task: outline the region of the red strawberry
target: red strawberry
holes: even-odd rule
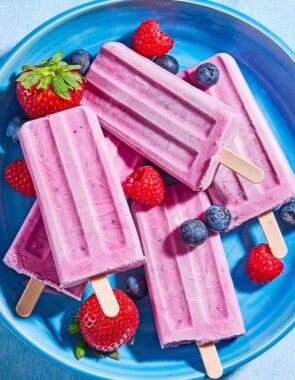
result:
[[[79,105],[81,101],[84,85],[84,78],[78,71],[81,65],[69,65],[65,62],[61,60],[63,52],[59,52],[51,58],[42,62],[36,66],[23,66],[22,73],[17,79],[17,83],[16,92],[18,100],[22,107],[29,117],[33,118],[38,118],[46,115],[64,110]]]
[[[148,19],[140,24],[140,25],[135,32],[133,39],[133,47],[135,51],[144,56],[150,58],[156,56],[161,56],[167,53],[173,46],[174,41],[169,35],[159,30],[159,24],[156,20],[152,19]]]
[[[144,204],[152,206],[159,204],[164,200],[165,192],[165,186],[162,178],[158,172],[151,166],[146,165],[146,166],[139,167],[136,171],[129,175],[123,184],[123,187],[126,194],[134,200],[138,201]]]
[[[4,176],[9,185],[22,194],[29,197],[33,197],[36,195],[31,177],[24,159],[19,159],[14,161],[8,165],[5,169]]]
[[[259,244],[251,250],[248,258],[247,269],[249,278],[254,282],[263,284],[271,281],[275,278],[283,271],[284,265],[282,261],[278,258],[274,257],[270,249],[269,245],[265,244]]]
[[[114,288],[114,293],[118,301],[120,308],[118,315],[114,317],[109,317],[105,316],[95,295],[91,295],[82,305],[78,313],[78,319],[81,333],[86,343],[91,347],[97,350],[105,352],[114,351],[131,340],[137,329],[139,321],[139,314],[136,306],[133,302],[123,291]]]

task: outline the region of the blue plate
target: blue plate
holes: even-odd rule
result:
[[[5,136],[5,129],[8,119],[21,112],[15,97],[15,76],[20,72],[22,64],[35,63],[51,56],[58,50],[64,50],[66,55],[76,48],[86,48],[94,56],[105,41],[119,40],[130,44],[131,34],[142,20],[153,17],[159,20],[163,29],[174,37],[175,43],[172,53],[178,60],[182,70],[220,51],[229,52],[236,58],[283,149],[294,170],[295,160],[294,100],[295,96],[295,66],[287,47],[268,31],[249,19],[226,8],[206,2],[158,1],[95,2],[83,5],[56,17],[37,29],[16,46],[0,70],[1,137],[0,143],[1,187],[0,217],[1,231],[1,257],[3,257],[33,202],[11,190],[3,179],[3,168],[14,159],[22,156],[19,145],[11,143]],[[17,301],[24,288],[24,278],[0,264],[0,291],[1,317],[14,332],[28,344],[60,364],[83,374],[98,378],[152,379],[172,377],[176,379],[203,379],[203,367],[193,344],[173,349],[160,350],[148,298],[137,302],[142,317],[134,345],[120,349],[120,362],[107,359],[99,360],[90,356],[78,361],[74,358],[73,351],[75,340],[66,333],[65,328],[79,307],[79,303],[65,296],[43,294],[32,316],[26,320],[16,317],[14,310]],[[250,248],[256,244],[265,240],[257,221],[252,221],[222,237],[245,322],[247,335],[217,345],[226,373],[234,369],[268,349],[287,333],[294,324],[294,307],[295,281],[291,270],[295,265],[295,231],[282,226],[290,254],[284,259],[285,269],[282,275],[271,283],[264,286],[254,285],[248,280],[245,269],[245,257]],[[110,277],[114,286],[122,287],[127,273]]]

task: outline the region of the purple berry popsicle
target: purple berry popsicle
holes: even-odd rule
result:
[[[107,130],[139,153],[188,186],[195,190],[206,189],[212,181],[219,162],[229,166],[238,171],[254,182],[261,182],[264,173],[258,168],[243,160],[221,146],[223,140],[233,126],[236,114],[233,109],[199,90],[193,88],[179,78],[118,42],[105,43],[91,65],[86,76],[87,81],[83,95],[82,104],[91,107],[96,113],[103,128]]]
[[[60,288],[60,282],[56,270],[39,207],[36,201],[24,222],[19,232],[12,243],[3,260],[6,265],[17,272],[28,276],[31,278],[22,296],[17,305],[16,310],[19,315],[23,317],[29,316],[32,312],[45,286],[49,286],[76,299],[80,300],[86,286],[85,282],[70,288]],[[113,160],[121,182],[136,168],[144,163],[144,158],[110,134],[104,130],[109,155]]]
[[[221,371],[220,367],[216,361],[216,350],[212,343],[244,334],[245,330],[243,321],[222,244],[219,234],[212,233],[203,244],[195,247],[190,247],[183,242],[180,237],[180,226],[185,220],[195,218],[203,215],[210,205],[209,199],[205,192],[194,192],[182,184],[168,186],[164,204],[150,208],[135,202],[132,203],[132,210],[139,233],[146,258],[146,264],[145,269],[149,292],[156,326],[161,347],[164,348],[194,342],[200,347],[201,356],[207,350],[211,350],[211,356],[209,362],[203,356],[204,363],[211,376],[213,371]]]
[[[214,65],[219,70],[219,78],[217,83],[202,90],[234,108],[240,114],[239,131],[236,135],[235,139],[229,140],[225,143],[226,147],[245,157],[251,157],[254,163],[264,171],[265,179],[259,184],[252,185],[242,177],[221,165],[218,169],[211,185],[207,190],[212,203],[221,204],[230,210],[232,219],[229,229],[235,228],[250,219],[258,217],[274,255],[281,257],[287,253],[287,249],[273,214],[271,210],[295,196],[295,179],[294,174],[271,130],[236,62],[230,55],[223,53],[214,56],[206,61]],[[200,63],[179,74],[181,78],[197,87],[196,72],[203,63]]]
[[[21,129],[20,140],[25,158],[34,184],[41,213],[60,282],[62,288],[78,284],[90,278],[95,291],[101,303],[106,302],[106,309],[110,299],[110,289],[105,276],[107,274],[126,270],[140,265],[145,261],[135,227],[116,171],[108,155],[106,142],[96,116],[93,111],[86,107],[77,107],[72,109],[27,122]],[[101,300],[102,293],[108,294],[108,298]],[[117,303],[113,296],[113,303]]]

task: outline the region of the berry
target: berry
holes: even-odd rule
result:
[[[269,245],[265,244],[260,244],[252,249],[248,257],[247,268],[248,275],[251,280],[256,283],[266,283],[271,281],[279,275],[282,271],[284,267],[283,263],[279,258],[274,257],[270,249]]]
[[[127,278],[126,285],[126,293],[133,299],[138,300],[144,298],[147,294],[147,286],[145,277],[141,275],[132,275]]]
[[[214,64],[210,63],[204,63],[199,66],[198,67],[196,71],[196,80],[197,84],[203,87],[209,87],[216,84],[218,81],[219,77],[219,73],[218,69]]]
[[[20,129],[22,126],[27,120],[25,117],[21,116],[17,116],[13,118],[8,122],[8,123],[6,131],[6,135],[7,137],[12,139],[13,142],[18,142],[19,140],[19,133]]]
[[[78,71],[81,65],[69,65],[65,62],[61,60],[63,52],[59,52],[51,58],[42,62],[36,66],[23,66],[22,73],[17,79],[16,93],[18,101],[28,116],[34,119],[80,105],[84,86],[84,78]]]
[[[80,73],[84,75],[88,69],[90,65],[91,61],[91,57],[89,53],[85,50],[81,49],[76,49],[70,54],[67,60],[68,63],[74,65],[80,65],[81,67],[79,70]]]
[[[205,214],[205,222],[208,228],[214,231],[219,232],[225,231],[227,229],[231,222],[231,216],[230,211],[226,208],[220,205],[211,205],[207,210]]]
[[[194,219],[188,220],[181,224],[180,229],[180,236],[184,242],[186,244],[190,246],[195,246],[200,245],[204,243],[208,237],[208,230],[204,223],[198,219]]]
[[[152,19],[148,19],[140,24],[140,25],[135,32],[133,39],[133,47],[135,51],[142,55],[146,57],[151,58],[155,56],[161,56],[167,53],[173,46],[174,41],[169,35],[159,30],[159,24],[156,20]]]
[[[164,200],[165,192],[165,186],[163,180],[158,172],[151,166],[147,165],[138,168],[138,169],[128,176],[123,185],[124,190],[127,196],[131,197],[132,199],[142,203],[148,205],[152,206],[160,204]]]
[[[122,291],[114,288],[114,293],[118,301],[120,308],[118,315],[114,317],[109,317],[104,314],[101,308],[96,296],[93,294],[83,303],[78,312],[78,319],[82,336],[84,340],[88,345],[96,350],[107,352],[114,351],[131,340],[137,329],[139,321],[139,314],[136,306],[132,300]]]
[[[24,159],[19,159],[12,162],[5,168],[4,176],[9,185],[17,191],[22,194],[29,197],[33,197],[36,195],[31,177]]]
[[[280,215],[282,220],[288,225],[295,227],[295,204],[294,202],[290,202],[285,204],[280,208]]]
[[[168,71],[169,71],[174,74],[178,74],[177,73],[179,69],[179,65],[176,59],[173,57],[169,55],[164,55],[162,56],[156,57],[154,60],[155,63],[163,68]]]

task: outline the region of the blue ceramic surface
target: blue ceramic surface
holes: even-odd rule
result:
[[[24,63],[35,63],[54,54],[58,50],[64,50],[66,55],[76,48],[86,48],[94,56],[104,42],[115,40],[129,44],[134,30],[142,20],[152,17],[159,20],[163,29],[175,38],[175,46],[171,52],[178,60],[182,70],[218,52],[226,51],[236,58],[285,153],[294,171],[295,167],[295,128],[293,106],[295,95],[295,67],[291,52],[270,33],[252,21],[223,7],[201,2],[162,1],[101,2],[88,3],[51,20],[36,30],[18,45],[2,65],[0,72],[0,153],[1,180],[0,223],[1,234],[0,251],[3,257],[33,202],[11,190],[3,179],[3,168],[12,160],[22,156],[19,145],[11,143],[5,136],[5,128],[8,120],[21,112],[15,97],[15,78]],[[27,319],[19,319],[14,312],[14,307],[24,287],[25,278],[0,264],[0,316],[16,334],[33,347],[53,360],[78,372],[100,378],[147,379],[151,378],[200,379],[204,377],[202,365],[194,344],[172,349],[160,350],[148,298],[137,302],[140,311],[141,321],[134,345],[121,348],[119,362],[108,359],[100,360],[90,356],[78,361],[73,356],[74,338],[68,336],[65,328],[79,307],[79,303],[69,298],[46,293],[42,295],[33,315]],[[247,278],[245,270],[245,258],[248,251],[256,244],[266,241],[257,221],[253,220],[222,237],[225,249],[247,329],[247,335],[217,345],[226,373],[261,353],[274,344],[294,326],[294,303],[295,285],[292,273],[295,263],[293,252],[295,247],[295,230],[281,226],[290,252],[284,260],[286,270],[278,279],[264,286],[253,285]],[[114,286],[122,287],[128,273],[110,277]],[[90,293],[88,288],[85,297]]]

